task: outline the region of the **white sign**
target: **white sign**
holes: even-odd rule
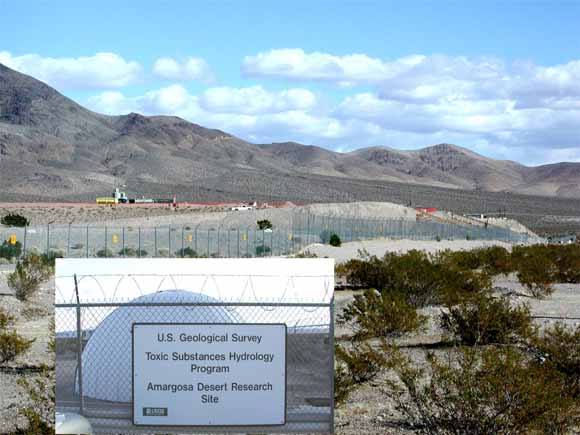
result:
[[[138,425],[228,426],[249,425],[285,425],[286,403],[286,324],[148,324],[134,323],[133,328],[133,424]]]

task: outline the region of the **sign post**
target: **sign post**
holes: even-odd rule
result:
[[[239,324],[133,323],[133,421],[134,425],[205,426],[284,425],[286,421],[286,324]]]

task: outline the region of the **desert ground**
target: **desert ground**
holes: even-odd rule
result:
[[[54,284],[52,280],[42,284],[38,292],[26,302],[22,302],[15,298],[13,291],[7,286],[6,280],[7,274],[14,270],[14,265],[0,265],[0,305],[6,313],[16,318],[14,328],[23,338],[35,340],[29,350],[24,354],[19,356],[13,361],[0,364],[0,433],[6,433],[12,431],[18,426],[22,426],[24,421],[21,417],[17,417],[18,408],[28,404],[23,400],[24,394],[23,389],[17,383],[18,379],[32,376],[39,371],[42,365],[54,367],[54,353],[48,351],[49,340],[52,334],[50,321],[53,317],[54,309]]]
[[[200,225],[231,227],[255,226],[258,219],[269,219],[275,227],[289,225],[295,213],[309,213],[322,216],[369,218],[415,218],[415,210],[390,203],[360,202],[359,203],[317,204],[306,206],[288,205],[281,207],[239,212],[226,211],[223,205],[201,207],[197,205],[170,207],[99,207],[95,205],[81,207],[64,204],[34,207],[0,204],[0,216],[9,212],[20,213],[28,217],[33,225],[78,223],[93,226],[127,226]],[[54,282],[50,281],[43,284],[39,292],[27,302],[17,300],[6,282],[6,275],[15,269],[13,264],[0,264],[0,306],[16,318],[15,329],[24,337],[35,340],[30,350],[12,362],[0,365],[0,433],[9,432],[23,421],[13,417],[19,407],[25,405],[21,388],[17,383],[19,378],[33,376],[43,364],[54,366],[53,354],[47,352],[50,324],[54,310]],[[336,409],[336,434],[411,434],[415,431],[409,427],[381,392],[381,380],[388,374],[384,373],[375,380],[357,388],[345,404]],[[386,252],[404,252],[417,249],[433,253],[445,249],[466,250],[493,245],[512,247],[508,243],[496,241],[457,240],[421,241],[393,239],[376,239],[345,243],[340,247],[318,244],[310,244],[302,252],[333,258],[339,263],[358,256],[362,249],[373,255],[382,256]],[[530,299],[513,275],[496,279],[494,285],[498,293],[509,294],[514,303],[528,303],[538,324],[549,324],[561,317],[570,318],[567,322],[573,325],[580,324],[580,285],[558,284],[554,294],[543,300]],[[400,343],[415,360],[424,359],[424,344],[438,352],[446,352],[436,346],[444,339],[437,320],[441,309],[436,306],[422,310],[430,316],[429,331],[404,338]],[[336,314],[340,314],[354,296],[353,291],[337,291],[335,296]],[[349,340],[350,331],[346,328],[336,324],[336,341]],[[522,227],[507,220],[504,224],[515,230]]]
[[[15,424],[22,424],[22,420],[16,420],[12,418],[17,408],[23,405],[22,392],[16,381],[21,377],[33,375],[42,364],[54,364],[51,354],[46,351],[49,338],[49,321],[52,316],[54,284],[52,280],[44,284],[39,292],[28,302],[20,302],[13,295],[6,283],[6,275],[13,269],[14,265],[1,265],[0,270],[0,301],[6,311],[17,318],[16,328],[22,336],[36,339],[30,351],[13,362],[0,366],[0,383],[2,394],[0,398],[0,433],[12,431]],[[336,433],[345,435],[380,434],[406,435],[414,433],[394,407],[382,394],[382,381],[388,373],[382,373],[378,378],[357,388],[344,405],[337,407],[335,415]],[[496,278],[494,285],[497,292],[510,295],[514,304],[528,303],[536,322],[541,325],[546,325],[564,318],[571,318],[565,322],[571,325],[580,325],[580,285],[556,284],[554,294],[543,300],[530,298],[514,276]],[[425,358],[424,344],[437,353],[447,352],[436,347],[444,338],[438,324],[439,307],[428,307],[421,311],[430,317],[429,327],[426,332],[402,338],[399,343],[417,362]],[[363,245],[367,250],[376,249],[373,253],[379,254],[385,249],[401,251],[420,247],[430,251],[444,247],[451,249],[469,249],[480,245],[474,242],[436,242],[426,246],[423,242],[399,241],[387,241],[379,250],[379,241],[374,246],[367,242]],[[335,295],[336,316],[341,313],[357,292],[339,290]],[[334,254],[338,262],[351,257],[356,247],[347,246],[325,253]],[[336,325],[335,339],[339,342],[348,340],[351,332],[347,327]]]
[[[453,251],[462,250],[469,250],[493,246],[501,246],[509,250],[512,245],[506,242],[498,241],[458,240],[451,240],[431,241],[379,238],[380,239],[367,240],[344,243],[339,247],[335,247],[328,245],[318,243],[309,245],[302,250],[304,254],[310,253],[320,257],[325,257],[334,258],[337,263],[343,262],[351,259],[358,258],[360,252],[365,251],[369,254],[381,257],[387,252],[404,253],[414,249],[424,251],[430,253],[435,253],[449,249]]]

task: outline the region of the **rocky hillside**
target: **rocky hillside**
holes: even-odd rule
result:
[[[3,199],[88,199],[107,194],[116,186],[124,186],[132,194],[185,192],[187,199],[209,200],[230,197],[244,199],[249,196],[312,201],[348,200],[363,186],[379,182],[394,182],[445,188],[519,193],[580,198],[580,163],[566,163],[530,168],[514,162],[489,159],[454,145],[442,144],[415,151],[402,151],[381,147],[365,148],[349,153],[339,153],[315,146],[307,146],[291,142],[255,145],[219,130],[205,128],[176,117],[158,116],[147,117],[134,113],[121,116],[105,116],[86,109],[40,81],[0,65],[0,183]],[[347,181],[357,189],[334,191],[337,185]],[[329,181],[337,177],[341,178],[341,183]]]

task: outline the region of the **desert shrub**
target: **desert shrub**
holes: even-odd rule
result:
[[[332,234],[329,240],[329,244],[332,246],[336,247],[340,247],[342,243],[340,237],[336,234]]]
[[[26,258],[28,261],[36,256],[39,257],[40,265],[38,266],[44,268],[45,276],[47,278],[54,274],[55,268],[55,263],[57,258],[63,258],[64,256],[62,252],[58,251],[51,251],[47,254],[44,253],[39,255],[33,253],[29,253]]]
[[[555,279],[559,282],[566,283],[580,283],[580,244],[573,244],[575,245],[553,246],[548,255],[553,258],[556,266],[556,270],[557,270]]]
[[[259,230],[273,229],[272,228],[272,224],[269,220],[265,219],[257,221],[257,226]]]
[[[15,214],[11,213],[4,216],[0,219],[0,224],[8,226],[20,227],[24,227],[29,225],[29,220],[25,217],[19,214]]]
[[[165,248],[161,248],[157,250],[157,256],[160,257],[168,257],[170,253],[169,249]]]
[[[353,328],[355,339],[362,339],[372,337],[387,337],[398,336],[408,333],[417,331],[423,328],[427,320],[426,316],[418,314],[416,309],[407,303],[400,294],[381,293],[373,289],[368,289],[362,294],[355,295],[354,300],[346,307],[338,318],[339,323],[348,324]]]
[[[519,339],[529,337],[533,331],[529,308],[525,305],[512,307],[508,297],[495,297],[489,293],[480,293],[462,302],[458,305],[449,307],[449,312],[442,312],[440,320],[442,328],[453,336],[457,341],[467,345],[501,344],[514,342]]]
[[[126,248],[122,248],[118,253],[119,256],[130,257],[135,257],[137,253],[135,249],[130,247],[124,247]]]
[[[122,249],[118,252],[119,257],[120,256],[129,257],[142,257],[147,256],[147,251],[143,250],[135,249],[130,247],[126,247]]]
[[[3,363],[14,360],[15,358],[29,349],[34,341],[34,339],[28,340],[19,335],[15,330],[8,332],[4,330],[0,332],[0,363]]]
[[[464,270],[457,267],[449,266],[441,266],[438,273],[439,289],[439,301],[448,305],[454,305],[471,298],[477,295],[490,290],[492,286],[491,276],[484,272],[472,270]]]
[[[336,406],[344,403],[355,386],[355,385],[345,366],[342,364],[337,364],[335,368],[334,377],[334,399]]]
[[[446,250],[434,256],[439,263],[464,270],[480,270],[491,275],[507,274],[513,271],[513,266],[510,252],[505,248],[498,246],[483,248],[479,248],[467,251],[454,251]]]
[[[106,248],[108,249],[103,249],[99,250],[96,252],[96,256],[100,258],[106,257],[106,258],[110,257],[114,257],[114,252],[110,249]]]
[[[15,296],[22,301],[26,300],[39,289],[41,283],[50,277],[54,270],[49,261],[38,255],[31,254],[23,259],[18,261],[13,272],[8,275],[7,280],[8,286],[15,291]]]
[[[382,292],[389,284],[391,280],[391,276],[389,272],[388,263],[385,258],[381,259],[376,256],[371,256],[364,251],[359,251],[359,258],[349,260],[336,266],[336,273],[340,275],[344,275],[349,283],[354,286],[377,289]]]
[[[14,323],[15,318],[4,310],[4,308],[0,307],[0,331],[2,331]]]
[[[454,351],[445,359],[440,359],[429,353],[425,368],[414,366],[409,359],[392,365],[398,379],[386,381],[388,387],[385,392],[389,398],[395,402],[396,407],[421,434],[434,435],[485,435],[496,434],[565,433],[570,427],[577,404],[563,394],[565,387],[563,378],[559,373],[534,363],[523,353],[511,347],[492,347],[484,348],[464,348]]]
[[[22,250],[22,243],[17,240],[15,244],[11,244],[7,239],[0,246],[0,257],[7,259],[18,258],[21,256]]]
[[[446,301],[457,301],[466,294],[473,294],[491,287],[491,280],[484,273],[470,270],[464,270],[452,265],[447,261],[443,261],[437,256],[432,256],[417,250],[412,250],[404,254],[388,253],[381,258],[369,255],[365,252],[361,252],[360,258],[347,261],[337,267],[337,274],[346,275],[347,281],[353,285],[369,288],[374,288],[380,291],[395,294],[401,294],[407,303],[414,307],[421,307]]]
[[[549,251],[540,245],[525,247],[514,247],[512,254],[519,282],[526,287],[533,297],[540,298],[550,295],[553,291],[553,284],[556,280],[557,274],[557,267],[552,257],[547,254]]]
[[[352,383],[357,384],[363,383],[374,379],[385,366],[386,363],[383,355],[372,348],[369,344],[357,341],[353,341],[350,350],[343,346],[339,345],[335,345],[335,354],[340,364],[343,364],[346,369],[346,374],[351,379]]]
[[[39,307],[26,307],[21,311],[22,316],[28,320],[32,320],[47,316],[48,312],[44,309]]]
[[[26,427],[17,429],[16,435],[54,435],[55,431],[54,413],[55,399],[55,374],[54,370],[44,366],[44,369],[31,380],[24,378],[18,379],[18,384],[23,387],[31,405],[30,405],[18,411],[26,420]]]
[[[268,246],[257,246],[256,249],[256,256],[259,257],[265,256],[269,254],[271,252],[271,248]]]
[[[567,327],[560,323],[558,323],[544,331],[543,335],[535,335],[531,341],[531,350],[538,356],[541,363],[549,366],[566,377],[566,384],[569,390],[568,394],[576,399],[580,399],[580,325],[575,328]]]
[[[190,247],[186,247],[182,249],[181,249],[176,252],[176,255],[181,257],[196,258],[198,257],[197,252],[193,249]]]

